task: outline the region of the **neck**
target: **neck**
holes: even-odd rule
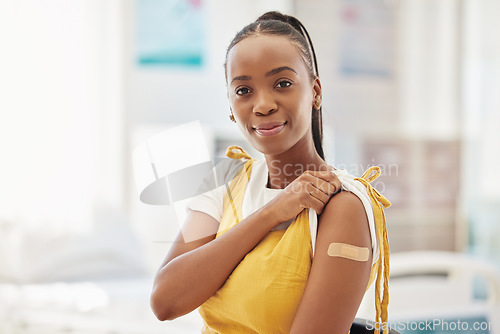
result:
[[[300,142],[287,151],[276,155],[266,155],[265,157],[269,173],[268,188],[278,189],[282,189],[292,182],[304,172],[307,170],[320,171],[332,170],[333,168],[330,166],[320,157],[311,140],[311,143],[305,147]]]

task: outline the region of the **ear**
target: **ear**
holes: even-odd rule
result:
[[[314,107],[316,101],[322,102],[322,92],[321,83],[319,77],[315,77],[313,80],[312,86],[313,92],[313,100],[312,102]]]

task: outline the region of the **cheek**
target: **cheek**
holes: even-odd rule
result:
[[[238,116],[238,118],[242,119],[246,119],[252,113],[248,111],[251,110],[251,106],[250,102],[244,100],[244,99],[233,98],[229,100],[230,107],[234,114]]]
[[[297,132],[301,133],[301,135],[305,132],[309,131],[309,130],[312,126],[311,115],[309,112],[308,114],[304,113],[300,118],[298,121],[299,124],[296,126],[298,126],[300,130]]]
[[[247,123],[248,123],[252,113],[248,111],[248,107],[244,102],[236,100],[232,100],[234,101],[230,101],[230,107],[233,114],[236,119],[236,122],[238,126],[241,130],[245,130],[246,128]]]
[[[304,97],[299,100],[301,101],[297,101],[299,106],[298,111],[299,115],[298,116],[301,120],[307,124],[312,121],[311,120],[312,114],[312,110],[313,106],[312,105],[312,101],[311,97],[307,96],[304,96]]]

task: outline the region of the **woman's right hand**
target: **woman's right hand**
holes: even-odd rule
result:
[[[314,209],[319,216],[321,214],[325,206],[333,195],[340,191],[342,184],[336,175],[331,171],[305,171],[273,199],[266,206],[273,218],[273,224],[278,224],[292,219],[300,213],[303,209],[308,208]]]

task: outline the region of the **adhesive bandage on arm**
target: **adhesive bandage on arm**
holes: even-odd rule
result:
[[[340,257],[357,261],[366,262],[369,258],[369,249],[365,247],[361,247],[355,246],[349,244],[341,243],[330,243],[329,247],[327,252],[329,256],[334,257]]]

